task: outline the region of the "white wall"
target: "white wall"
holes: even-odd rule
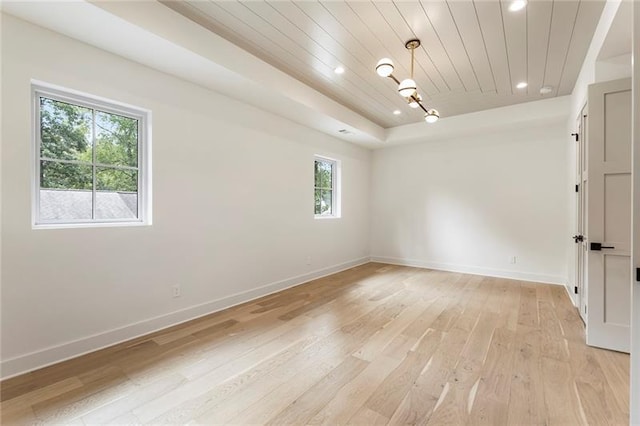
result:
[[[565,241],[569,238],[566,216],[566,188],[569,184],[566,173],[565,117],[561,116],[553,123],[491,133],[485,133],[448,140],[388,148],[374,151],[372,187],[372,257],[379,260],[459,271],[556,283],[566,283]],[[510,256],[517,256],[517,264],[509,263]]]
[[[602,82],[631,77],[632,71],[632,57],[631,53],[626,54],[602,60],[596,62],[595,67],[595,81]]]
[[[364,261],[368,255],[370,152],[199,87],[3,14],[2,27],[2,309],[2,375],[6,376],[124,339]],[[32,230],[30,220],[30,168],[32,163],[30,124],[30,82],[32,78],[150,109],[153,113],[153,226],[54,230]],[[338,220],[313,220],[313,157],[316,153],[342,160],[342,218]],[[182,298],[171,298],[171,285],[182,284]],[[306,265],[306,256],[312,256],[312,265]]]

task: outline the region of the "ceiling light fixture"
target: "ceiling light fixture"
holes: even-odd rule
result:
[[[345,71],[344,67],[340,66],[339,66],[335,68],[334,71],[337,74],[343,74]]]
[[[523,89],[527,87],[528,85],[528,83],[526,82],[521,82],[516,85],[517,90],[518,89]]]
[[[509,10],[513,12],[519,11],[520,10],[527,6],[527,1],[525,0],[514,0],[509,6]]]
[[[401,111],[399,110],[394,110],[393,113],[395,115],[400,115],[401,113]]]
[[[549,94],[553,92],[553,86],[543,86],[542,88],[541,86],[540,93],[541,95],[545,95]]]
[[[439,115],[438,111],[432,108],[426,108],[422,103],[423,99],[417,90],[417,85],[413,77],[414,71],[414,60],[415,49],[421,45],[420,40],[416,39],[412,39],[405,43],[405,48],[411,51],[411,73],[409,78],[400,81],[392,74],[394,70],[394,65],[390,58],[384,58],[379,61],[376,66],[376,71],[379,76],[391,78],[398,86],[398,92],[407,102],[411,108],[421,108],[425,114],[424,118],[427,123],[434,123],[439,119]],[[397,115],[401,112],[397,110],[393,113]]]

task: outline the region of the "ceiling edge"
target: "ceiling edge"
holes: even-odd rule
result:
[[[153,68],[197,84],[334,137],[369,148],[383,144],[385,133],[383,128],[304,84],[156,1],[134,2],[92,2],[77,0],[69,2],[2,2],[3,11],[35,24]]]
[[[386,143],[378,148],[421,142],[433,142],[474,135],[479,132],[488,133],[505,130],[518,129],[525,129],[534,125],[541,125],[564,122],[568,119],[571,102],[571,96],[556,97],[470,113],[442,118],[437,123],[429,125],[418,123],[395,127],[387,130]]]

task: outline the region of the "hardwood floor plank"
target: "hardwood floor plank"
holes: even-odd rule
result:
[[[513,372],[511,382],[507,424],[521,424],[534,425],[547,424],[547,415],[545,406],[542,376],[540,349],[541,339],[539,330],[525,327],[519,327],[513,343],[515,348]]]
[[[587,424],[575,384],[571,375],[571,368],[569,363],[550,358],[543,357],[541,358],[545,404],[548,415],[548,425]]]
[[[335,395],[308,423],[315,425],[321,424],[326,425],[346,424],[364,404],[374,391],[391,372],[397,367],[401,360],[391,358],[384,356],[378,356],[356,377],[341,389]]]
[[[366,407],[363,407],[348,421],[348,425],[354,425],[380,426],[389,424],[389,419],[370,409]]]
[[[478,313],[478,318],[461,351],[457,362],[453,367],[441,394],[438,399],[426,423],[435,425],[442,424],[460,424],[469,423],[471,411],[477,397],[477,391],[481,378],[481,372],[488,353],[498,319],[498,315],[489,311]],[[466,326],[467,322],[463,316],[460,321],[461,325]],[[476,315],[476,310],[469,310],[468,314]]]
[[[3,425],[20,425],[35,424],[38,422],[33,411],[30,406],[25,406],[19,407],[8,407],[4,408],[0,411]]]
[[[204,393],[198,396],[192,394],[186,401],[173,406],[165,412],[151,421],[152,424],[183,424],[204,415],[209,411],[220,412],[226,401],[231,398],[258,383],[268,385],[272,379],[271,372],[288,363],[307,348],[318,341],[317,336],[307,336],[276,354],[249,370],[224,382],[214,384]]]
[[[622,414],[629,413],[628,383],[630,371],[629,372],[630,363],[628,354],[604,350],[595,350],[594,355],[603,371],[606,380],[616,401],[619,404]]]
[[[121,394],[130,392],[135,386],[118,367],[106,366],[97,373],[85,378],[83,386],[60,394],[55,397],[32,405],[34,413],[40,422],[51,424],[63,424],[70,423],[96,408],[117,399]]]
[[[571,303],[564,286],[549,286],[549,290],[552,294],[557,316],[560,320],[560,325],[565,339],[585,343],[585,331],[584,324],[580,318],[575,307]]]
[[[541,356],[556,359],[562,361],[568,361],[569,357],[568,342],[564,337],[559,321],[552,303],[545,301],[538,301],[538,308],[540,324],[541,348]]]
[[[409,352],[399,366],[388,376],[367,401],[365,404],[369,409],[378,413],[387,418],[391,418],[396,409],[428,362],[434,352],[441,341],[443,336],[442,332],[434,330],[428,329],[419,342],[414,350]]]
[[[515,332],[505,329],[496,328],[492,336],[490,347],[482,367],[470,416],[471,423],[495,425],[508,424],[508,408],[510,397],[510,392],[515,356]]]
[[[147,402],[154,400],[178,388],[182,385],[186,383],[187,379],[178,374],[173,374],[168,376],[162,377],[158,380],[144,386],[139,387],[134,391],[128,393],[124,393],[118,398],[111,402],[96,408],[83,415],[82,420],[87,424],[116,424],[115,419],[132,412],[136,408]],[[136,417],[136,422],[140,421]]]
[[[209,392],[213,384],[223,383],[254,368],[263,361],[281,352],[283,348],[286,348],[295,344],[302,339],[306,333],[302,330],[291,328],[287,325],[287,333],[280,334],[251,350],[238,355],[244,348],[232,350],[230,354],[237,354],[230,358],[228,353],[215,354],[216,362],[198,370],[202,374],[193,374],[191,369],[182,369],[181,374],[190,380],[187,384],[148,403],[135,409],[134,414],[143,421],[150,421],[160,416],[169,410],[195,397]],[[226,362],[220,362],[220,357],[226,358]],[[211,365],[216,365],[210,369]]]
[[[82,381],[77,377],[72,377],[50,385],[40,388],[35,388],[26,393],[15,396],[11,399],[4,401],[0,405],[1,411],[8,410],[17,410],[17,409],[30,407],[33,405],[52,398],[62,393],[65,393],[82,387],[83,385]]]
[[[583,324],[562,286],[527,283],[521,281],[371,263],[311,282],[2,382],[0,386],[0,423],[5,424],[223,424],[449,424],[627,424],[629,416],[629,355],[585,346]]]
[[[519,310],[513,308],[520,305],[520,290],[519,283],[509,280],[503,284],[505,284],[505,295],[501,302],[500,311],[500,320],[498,327],[514,331],[516,331],[518,326],[518,318]]]
[[[377,356],[384,351],[387,346],[402,332],[408,322],[411,322],[423,313],[423,308],[422,303],[416,302],[405,309],[395,318],[389,323],[384,326],[369,339],[365,343],[363,346],[354,353],[355,356],[364,360],[371,361]]]
[[[518,324],[530,327],[538,327],[538,308],[536,290],[535,286],[531,284],[521,284],[521,288],[520,307],[518,315]]]
[[[428,361],[424,368],[391,418],[391,424],[421,424],[427,421],[441,397],[448,392],[448,380],[454,367],[460,361],[460,356],[468,338],[467,331],[454,327],[448,332],[444,333],[443,338],[432,357]]]
[[[165,333],[151,339],[159,345],[162,345],[198,332],[205,332],[205,334],[212,334],[226,329],[238,323],[238,321],[234,319],[230,319],[223,321],[215,317],[206,321],[202,321],[192,325],[174,331],[169,333]]]
[[[570,342],[568,346],[570,354],[572,373],[583,411],[589,424],[623,424],[627,422],[629,412],[620,406],[615,396],[596,357],[597,349],[584,346],[576,342]]]
[[[321,409],[326,405],[339,390],[365,369],[369,362],[351,356],[330,372],[318,382],[267,422],[270,425],[293,424],[306,424]]]

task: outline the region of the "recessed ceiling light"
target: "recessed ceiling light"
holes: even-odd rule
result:
[[[541,95],[545,95],[550,93],[553,92],[553,86],[543,86],[542,88],[541,86],[540,93]]]
[[[401,111],[399,110],[394,110],[393,113],[395,115],[400,115],[401,113]]]
[[[525,0],[513,0],[509,6],[509,10],[513,12],[518,11],[522,9],[527,5],[527,1]]]
[[[339,66],[335,68],[334,71],[337,74],[343,74],[345,71],[344,67],[340,66]]]
[[[523,89],[527,87],[528,85],[528,83],[526,82],[520,82],[515,86],[519,89]]]

